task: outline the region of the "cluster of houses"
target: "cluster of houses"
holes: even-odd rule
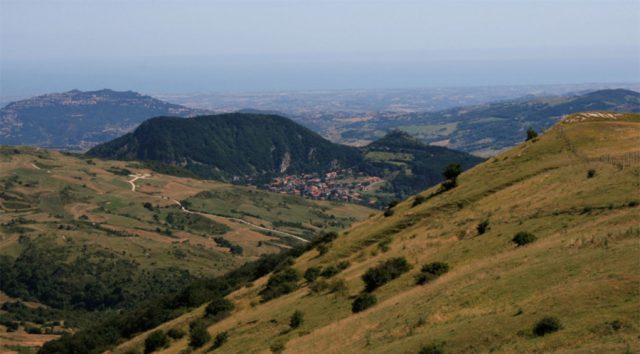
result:
[[[350,202],[362,203],[364,198],[363,194],[378,185],[384,182],[382,178],[374,176],[355,175],[350,169],[345,170],[334,171],[323,174],[286,175],[274,178],[268,187],[269,191],[297,195],[309,198],[323,200],[336,200]]]

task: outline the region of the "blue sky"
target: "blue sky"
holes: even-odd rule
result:
[[[453,86],[640,81],[640,1],[537,0],[484,1],[428,0],[416,1],[306,0],[290,1],[98,0],[0,0],[0,95],[21,95],[73,89],[115,88],[154,92],[240,91]]]

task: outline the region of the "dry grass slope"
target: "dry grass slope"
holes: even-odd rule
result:
[[[423,345],[443,342],[446,353],[569,353],[618,353],[639,351],[640,298],[639,294],[640,184],[640,115],[618,114],[614,117],[589,116],[560,123],[541,136],[495,157],[460,176],[458,188],[437,194],[437,187],[421,193],[427,200],[415,207],[413,197],[396,206],[394,216],[378,215],[343,232],[323,256],[313,249],[296,260],[295,267],[302,272],[311,266],[328,265],[349,259],[351,266],[336,277],[346,281],[347,293],[314,294],[305,283],[299,290],[261,305],[257,294],[266,282],[265,278],[230,295],[237,308],[231,316],[209,328],[212,335],[228,330],[229,340],[217,351],[227,353],[269,353],[273,344],[283,344],[286,353],[418,353]],[[351,314],[351,299],[365,288],[360,276],[368,269],[387,259],[404,255],[414,269],[374,291],[379,301],[374,307],[357,314]],[[416,286],[414,278],[423,263],[448,262],[452,271],[422,286]],[[533,337],[532,326],[546,315],[560,319],[562,330],[542,337]],[[533,233],[538,241],[517,248],[510,240],[520,231]],[[296,309],[304,312],[305,323],[299,328],[288,330],[289,317]],[[189,321],[200,314],[201,310],[162,326],[187,328]],[[117,354],[142,345],[144,334],[116,348]],[[162,353],[180,353],[188,346],[185,339],[173,343]],[[489,230],[479,236],[476,226],[484,220],[489,220]]]

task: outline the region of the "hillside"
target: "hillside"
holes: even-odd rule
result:
[[[165,165],[178,166],[204,178],[213,178],[268,187],[273,178],[281,176],[295,176],[309,180],[307,184],[298,187],[292,193],[302,193],[313,187],[310,183],[320,184],[325,182],[325,174],[331,172],[338,173],[335,193],[328,192],[322,198],[343,198],[341,192],[349,186],[358,184],[358,177],[375,176],[385,179],[385,186],[370,193],[352,193],[347,197],[371,204],[385,203],[392,199],[411,195],[440,181],[443,168],[450,163],[459,163],[465,168],[471,167],[482,160],[468,154],[439,147],[428,146],[406,136],[400,137],[393,134],[369,146],[360,149],[332,143],[306,128],[286,118],[273,115],[249,113],[234,113],[209,116],[202,116],[186,120],[168,117],[153,118],[145,122],[133,132],[93,148],[86,154],[96,157],[124,160],[156,161]]]
[[[77,90],[61,93],[50,94],[10,103],[0,109],[0,144],[9,145],[28,145],[72,151],[85,151],[96,144],[113,139],[132,130],[145,120],[156,116],[167,115],[187,117],[205,113],[205,111],[192,109],[182,106],[169,103],[131,91],[122,92],[106,90],[84,92]]]
[[[405,132],[398,130],[393,130],[381,138],[361,148],[370,172],[374,174],[385,176],[388,181],[380,192],[386,192],[397,198],[405,198],[417,193],[442,181],[442,172],[449,163],[459,163],[464,171],[483,161],[481,158],[462,152],[438,146],[427,145]]]
[[[528,128],[531,127],[540,132],[552,126],[564,116],[573,113],[587,111],[595,111],[640,112],[640,93],[623,89],[609,89],[579,94],[547,97],[543,98],[529,97],[474,106],[466,106],[435,112],[414,113],[357,122],[340,128],[343,141],[374,141],[391,129],[399,129],[407,132],[427,143],[440,145],[482,156],[488,157],[518,144]]]
[[[640,348],[637,340],[640,299],[638,292],[639,187],[640,161],[640,115],[595,112],[569,116],[538,138],[525,142],[467,171],[458,178],[458,186],[448,191],[436,186],[393,207],[393,212],[380,214],[341,233],[335,240],[327,239],[322,253],[318,246],[292,261],[293,271],[284,264],[277,273],[258,279],[226,297],[236,306],[227,318],[209,319],[208,333],[219,338],[217,352],[232,353],[419,353],[463,353],[482,352],[519,353],[524,352],[567,353],[637,352]],[[159,327],[160,331],[178,327],[188,332],[190,322],[203,316],[204,307]],[[312,267],[338,266],[338,274],[305,281],[295,278]],[[376,296],[378,302],[362,312],[351,313],[355,297],[365,292]],[[141,349],[149,331],[113,349],[114,354]],[[180,353],[188,347],[188,337],[171,341],[160,353]],[[277,283],[289,286],[290,293],[265,301],[265,286],[274,291]],[[377,273],[368,270],[396,257],[406,258],[410,271],[399,261]],[[378,280],[377,288],[365,289],[362,277],[367,272],[369,281]],[[212,341],[192,352],[197,353],[212,350]],[[420,268],[432,262],[446,262],[447,266]],[[301,311],[303,320],[290,321],[295,310]],[[523,233],[515,240],[534,242],[517,246],[513,241],[516,234]],[[535,331],[534,326],[545,317],[553,317]],[[426,284],[416,286],[416,277],[421,274]]]
[[[270,255],[307,242],[322,232],[342,229],[369,216],[374,210],[362,206],[310,200],[211,181],[198,180],[159,174],[138,163],[89,159],[82,156],[35,148],[2,146],[0,152],[0,291],[11,297],[0,296],[0,342],[29,345],[54,338],[63,333],[85,327],[97,318],[105,318],[113,309],[132,308],[144,301],[180,290],[195,281],[222,275],[262,255]],[[48,310],[24,308],[21,304],[35,301]],[[53,325],[62,319],[65,325]]]
[[[272,115],[232,113],[212,116],[202,116],[187,120],[170,117],[158,117],[145,122],[133,132],[110,142],[95,147],[87,153],[91,156],[130,160],[151,160],[173,165],[179,165],[201,176],[222,178],[271,176],[284,173],[321,172],[339,168],[344,168],[359,163],[360,157],[357,149],[331,143],[315,133],[286,118]]]

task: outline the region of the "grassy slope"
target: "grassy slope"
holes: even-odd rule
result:
[[[262,279],[230,296],[237,306],[232,316],[210,327],[211,334],[229,330],[229,341],[218,351],[228,353],[268,352],[273,343],[286,343],[286,353],[341,353],[346,352],[417,353],[422,345],[444,341],[446,352],[581,352],[588,353],[638,351],[639,309],[638,240],[640,236],[638,199],[640,164],[640,116],[634,115],[611,121],[591,118],[583,122],[559,124],[534,141],[524,143],[463,174],[454,190],[435,196],[415,208],[411,198],[397,206],[393,217],[378,215],[341,234],[324,257],[312,250],[297,260],[295,267],[302,271],[310,266],[332,264],[348,258],[352,266],[337,276],[347,282],[349,295],[324,294],[312,295],[306,285],[296,292],[260,305],[257,294],[267,279]],[[405,256],[414,266],[412,271],[376,290],[378,305],[355,316],[350,311],[351,298],[364,288],[360,276],[370,267],[393,256]],[[453,270],[425,286],[414,286],[414,277],[422,264],[434,261],[448,261]],[[565,327],[559,332],[540,338],[531,337],[531,328],[536,321],[547,315],[557,316]],[[539,238],[534,244],[515,248],[510,239],[518,231],[530,231]],[[296,308],[304,311],[305,322],[300,329],[288,331],[288,319]],[[140,345],[144,339],[142,335],[118,347],[116,353]],[[188,344],[185,339],[173,343],[164,353],[178,353]],[[485,235],[477,235],[476,225],[486,219],[490,220],[491,228]],[[376,242],[388,237],[393,239],[388,252],[381,252]],[[189,320],[186,316],[162,327],[186,326]],[[617,319],[623,327],[616,331],[608,324]],[[596,177],[587,178],[588,169],[596,169]],[[427,196],[436,191],[434,187],[422,194]],[[616,166],[613,162],[625,162],[623,167]]]
[[[25,236],[42,244],[62,246],[69,251],[68,260],[72,260],[86,249],[114,255],[137,262],[144,269],[173,266],[187,270],[194,276],[212,276],[222,274],[261,254],[277,252],[295,241],[277,234],[267,235],[248,225],[213,215],[204,215],[209,219],[228,226],[230,230],[223,237],[243,248],[243,254],[239,256],[230,254],[228,248],[219,247],[206,231],[205,222],[181,230],[165,223],[167,214],[184,215],[173,200],[184,200],[202,191],[224,191],[240,196],[240,200],[212,199],[207,202],[217,205],[221,215],[240,204],[252,206],[255,201],[249,198],[256,190],[212,181],[195,180],[158,174],[118,161],[87,160],[53,151],[23,147],[5,147],[0,147],[0,206],[0,255],[18,257],[25,247],[20,238]],[[286,199],[288,207],[294,207],[297,212],[286,220],[302,222],[305,228],[285,227],[284,231],[301,235],[310,228],[314,233],[335,227],[329,226],[337,220],[330,217],[334,213],[345,226],[369,216],[374,210],[356,205],[319,202],[260,191],[261,202],[279,205]],[[273,229],[272,221],[283,219],[278,208],[272,212],[264,211],[256,218],[249,218],[253,224],[262,224]],[[132,173],[151,174],[149,178],[136,180],[136,191],[131,191],[130,177],[109,172],[128,168]],[[7,225],[21,216],[25,222],[16,226]],[[172,237],[159,232],[155,229],[172,229]],[[144,209],[144,202],[152,203],[155,212]],[[109,234],[108,229],[127,234]],[[305,224],[312,219],[316,226]],[[158,215],[159,221],[153,220],[154,213]],[[0,326],[0,332],[4,332],[4,327]]]

